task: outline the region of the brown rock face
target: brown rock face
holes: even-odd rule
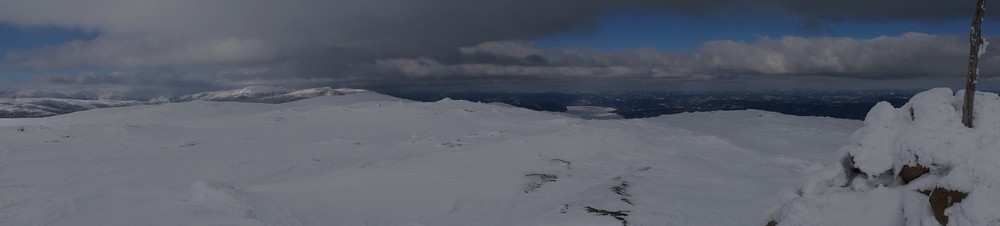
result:
[[[947,208],[952,206],[956,203],[958,203],[968,196],[968,193],[963,192],[959,191],[950,190],[938,187],[933,190],[930,195],[929,200],[931,207],[933,213],[936,219],[943,225],[947,225],[949,219],[944,213]]]
[[[914,180],[927,173],[930,171],[929,168],[920,165],[912,166],[906,165],[908,166],[903,166],[901,170],[900,171],[899,176],[907,183]]]

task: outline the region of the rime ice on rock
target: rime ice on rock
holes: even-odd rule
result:
[[[937,88],[918,94],[899,109],[885,102],[875,105],[866,117],[865,126],[854,133],[849,144],[841,148],[838,161],[808,175],[800,188],[783,196],[784,204],[776,209],[771,217],[781,225],[905,225],[909,226],[940,225],[943,216],[948,225],[1000,225],[1000,98],[997,94],[980,92],[976,93],[975,128],[966,128],[961,121],[962,90],[957,94],[948,88]],[[929,169],[911,181],[904,181],[900,175],[904,168],[914,169],[920,167]],[[951,202],[948,207],[930,203],[935,199]],[[959,201],[961,193],[969,195]],[[957,192],[953,195],[944,191]]]

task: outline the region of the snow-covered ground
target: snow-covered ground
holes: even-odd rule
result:
[[[632,120],[588,120],[500,105],[451,100],[428,103],[407,101],[370,92],[339,96],[326,96],[280,104],[199,101],[91,110],[47,118],[0,120],[0,225],[575,225],[698,225],[764,225],[772,208],[779,205],[779,191],[794,188],[805,169],[815,162],[835,158],[835,152],[863,122],[828,118],[790,116],[760,111],[691,113]]]
[[[955,226],[1000,226],[1000,129],[1000,96],[993,93],[977,92],[975,98],[974,127],[968,128],[961,121],[964,91],[956,92],[947,88],[937,88],[917,94],[906,104],[897,109],[887,102],[878,103],[868,114],[864,126],[851,136],[851,141],[842,148],[838,156],[812,168],[801,186],[782,195],[786,200],[772,218],[780,225],[818,225],[833,226],[878,225],[935,226],[944,224]]]

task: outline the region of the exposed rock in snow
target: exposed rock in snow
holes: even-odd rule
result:
[[[1000,225],[1000,97],[992,93],[976,93],[975,128],[967,128],[961,122],[960,116],[962,96],[946,88],[937,88],[918,94],[899,109],[883,102],[875,106],[866,117],[865,126],[852,135],[850,144],[841,149],[840,163],[834,163],[812,173],[797,191],[785,195],[786,200],[773,217],[781,225],[889,225],[928,226],[943,223],[950,225]]]

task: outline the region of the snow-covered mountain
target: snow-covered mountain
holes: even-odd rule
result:
[[[68,99],[81,99],[79,98],[73,98],[72,96],[65,93],[48,90],[30,89],[25,90],[20,90],[7,95],[13,98],[47,98]]]
[[[101,108],[163,103],[168,102],[182,102],[198,100],[209,101],[251,102],[258,103],[281,103],[321,96],[342,95],[367,92],[367,90],[360,89],[320,87],[301,90],[293,90],[279,87],[257,86],[253,86],[244,88],[224,91],[207,92],[171,98],[167,97],[146,101],[101,100],[85,99],[80,99],[82,94],[67,95],[59,92],[43,90],[26,90],[8,94],[12,98],[0,99],[0,118],[31,118],[46,117],[80,111]]]
[[[221,91],[206,92],[182,96],[172,99],[171,102],[181,102],[197,100],[212,101],[246,102],[261,103],[281,103],[311,98],[321,96],[344,95],[365,92],[369,91],[361,89],[341,88],[335,89],[328,87],[313,88],[300,90],[293,90],[281,87],[259,86],[251,86],[240,89]]]
[[[795,187],[802,173],[817,161],[832,158],[837,147],[846,143],[851,132],[862,126],[860,121],[785,115],[754,110],[681,114],[634,120],[589,120],[501,105],[452,100],[413,102],[370,92],[325,96],[278,104],[198,101],[99,109],[45,118],[0,120],[0,225],[506,225],[763,225],[770,218],[768,209],[779,205],[779,191]]]
[[[264,97],[280,95],[291,92],[293,90],[281,87],[259,86],[251,86],[243,88],[231,90],[206,92],[183,96],[175,98],[175,102],[178,101],[204,100],[209,101],[232,101],[251,100]]]
[[[136,101],[106,100],[86,100],[55,98],[18,98],[14,99],[0,99],[0,118],[33,118],[46,117],[74,112],[100,108],[129,106],[146,104],[146,102]]]

